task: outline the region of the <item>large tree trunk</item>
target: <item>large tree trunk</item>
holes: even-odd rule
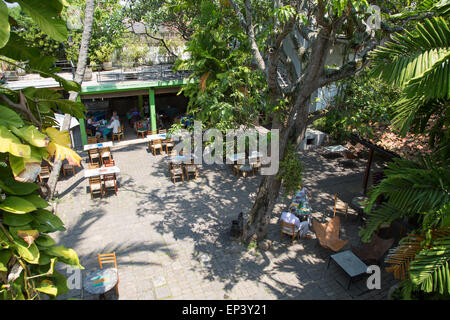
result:
[[[86,67],[88,55],[88,51],[90,39],[92,33],[94,6],[95,0],[86,0],[86,4],[84,21],[84,25],[80,49],[74,81],[81,85],[84,75]],[[60,173],[62,165],[62,160],[56,160],[53,166],[53,169],[50,175],[48,182],[49,189],[50,191],[47,199],[53,198],[54,193],[56,189],[56,185],[59,178]],[[70,127],[71,118],[71,114],[65,114],[63,122],[61,126],[60,131],[68,131]],[[78,92],[70,92],[69,100],[74,101],[78,98]]]
[[[258,193],[243,232],[242,240],[246,242],[255,241],[262,241],[266,236],[272,213],[277,201],[280,191],[282,181],[276,178],[276,175],[264,176],[259,187]],[[296,101],[302,105],[293,107],[292,112],[298,111],[295,116],[291,116],[289,120],[280,133],[279,152],[280,163],[284,158],[288,145],[291,143],[297,144],[304,139],[307,125],[309,105],[309,97],[303,95],[303,99]]]

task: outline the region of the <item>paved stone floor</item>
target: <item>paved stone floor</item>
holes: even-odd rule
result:
[[[145,144],[136,144],[112,150],[114,159],[120,168],[118,196],[112,194],[91,200],[87,180],[79,168],[75,176],[62,178],[57,187],[58,195],[57,214],[65,224],[67,231],[57,233],[57,242],[76,250],[85,269],[81,272],[84,276],[98,267],[97,254],[115,251],[118,257],[120,299],[385,299],[388,290],[395,281],[391,274],[382,271],[381,290],[367,290],[365,280],[355,282],[349,290],[345,290],[347,278],[333,263],[327,270],[328,257],[332,252],[319,246],[316,238],[297,241],[292,246],[286,238],[280,243],[279,215],[285,209],[290,200],[281,197],[272,218],[268,236],[273,242],[272,248],[266,252],[244,247],[228,237],[231,222],[241,211],[248,212],[255,197],[261,176],[241,178],[234,177],[231,170],[227,165],[204,165],[199,168],[199,177],[195,180],[173,183],[169,178],[168,168],[161,155],[154,156],[149,153]],[[340,197],[347,201],[361,192],[365,160],[356,160],[357,168],[345,169],[339,163],[340,159],[328,160],[320,155],[320,149],[304,151],[299,154],[305,164],[304,183],[312,192],[313,216],[324,222],[332,214],[334,193],[339,191]],[[358,232],[360,228],[355,212],[351,209],[348,220],[341,220],[341,238],[350,240],[344,250],[359,244]],[[74,289],[60,298],[99,299],[83,290]],[[59,271],[69,276],[61,264]],[[118,299],[112,292],[107,298]]]

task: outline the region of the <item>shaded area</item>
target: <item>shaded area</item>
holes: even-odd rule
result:
[[[116,163],[120,168],[118,197],[113,195],[102,199],[91,200],[88,190],[83,190],[87,185],[87,181],[79,181],[82,171],[58,184],[58,190],[68,190],[72,184],[78,184],[60,200],[57,211],[69,230],[60,234],[59,242],[76,250],[87,273],[97,268],[96,253],[116,251],[118,258],[120,281],[119,287],[120,299],[375,299],[384,298],[393,281],[390,274],[382,271],[382,290],[367,291],[364,280],[355,283],[348,292],[339,282],[346,283],[345,275],[332,265],[327,269],[328,258],[332,251],[319,246],[316,238],[297,241],[292,246],[287,242],[280,243],[280,228],[278,219],[282,211],[287,209],[290,200],[281,196],[273,214],[267,238],[273,241],[271,249],[265,252],[246,247],[230,239],[229,234],[231,223],[242,210],[246,215],[251,208],[261,179],[259,175],[245,178],[233,176],[231,168],[226,165],[199,165],[199,178],[174,184],[170,180],[168,166],[163,156],[148,154],[146,144],[128,146],[112,152]],[[354,159],[355,168],[346,168],[339,165],[339,159],[325,159],[319,150],[298,153],[305,164],[304,185],[308,187],[313,195],[310,203],[313,209],[313,216],[323,222],[333,216],[334,193],[338,193],[340,198],[349,203],[354,196],[360,195],[365,159]],[[340,238],[349,241],[343,250],[360,244],[358,234],[360,227],[355,210],[349,209],[348,219],[341,218]],[[80,297],[82,293],[73,290],[67,295]],[[84,299],[96,298],[84,295]]]

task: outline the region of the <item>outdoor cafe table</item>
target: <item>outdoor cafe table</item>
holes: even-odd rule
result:
[[[167,134],[154,134],[152,135],[147,135],[146,138],[149,142],[155,140],[159,139],[163,140],[167,138]]]
[[[111,147],[113,146],[113,142],[112,141],[108,141],[106,142],[94,144],[88,144],[84,145],[84,151],[88,151],[88,150],[100,148]]]
[[[239,154],[228,155],[227,158],[229,161],[234,163],[235,162],[242,159],[245,159],[246,156],[245,153],[237,153]],[[263,157],[262,156],[262,154],[260,152],[254,151],[248,157],[248,159],[257,158]]]
[[[87,291],[92,294],[99,294],[101,299],[104,299],[104,294],[110,290],[116,285],[117,281],[117,269],[113,268],[107,268],[103,269],[100,269],[93,272],[88,275],[85,279],[83,283],[83,288]]]
[[[331,255],[329,259],[327,269],[329,266],[331,261],[333,261],[346,273],[349,278],[349,281],[347,287],[347,291],[350,287],[351,283],[353,280],[366,274],[368,266],[362,261],[350,250],[345,251],[341,252]]]
[[[115,166],[111,166],[113,167],[104,167],[93,169],[86,169],[84,172],[84,177],[86,178],[108,174],[120,173],[120,171],[119,167]]]
[[[232,155],[227,155],[227,158],[229,161],[234,163],[235,162],[242,159],[245,159],[245,153],[240,153]]]

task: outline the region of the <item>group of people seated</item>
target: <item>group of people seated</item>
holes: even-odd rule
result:
[[[98,136],[102,136],[105,140],[111,132],[115,134],[119,132],[121,126],[119,118],[116,111],[113,111],[113,114],[109,122],[103,119],[98,121],[94,121],[94,115],[88,115],[87,124],[87,129],[91,131],[93,135]]]

